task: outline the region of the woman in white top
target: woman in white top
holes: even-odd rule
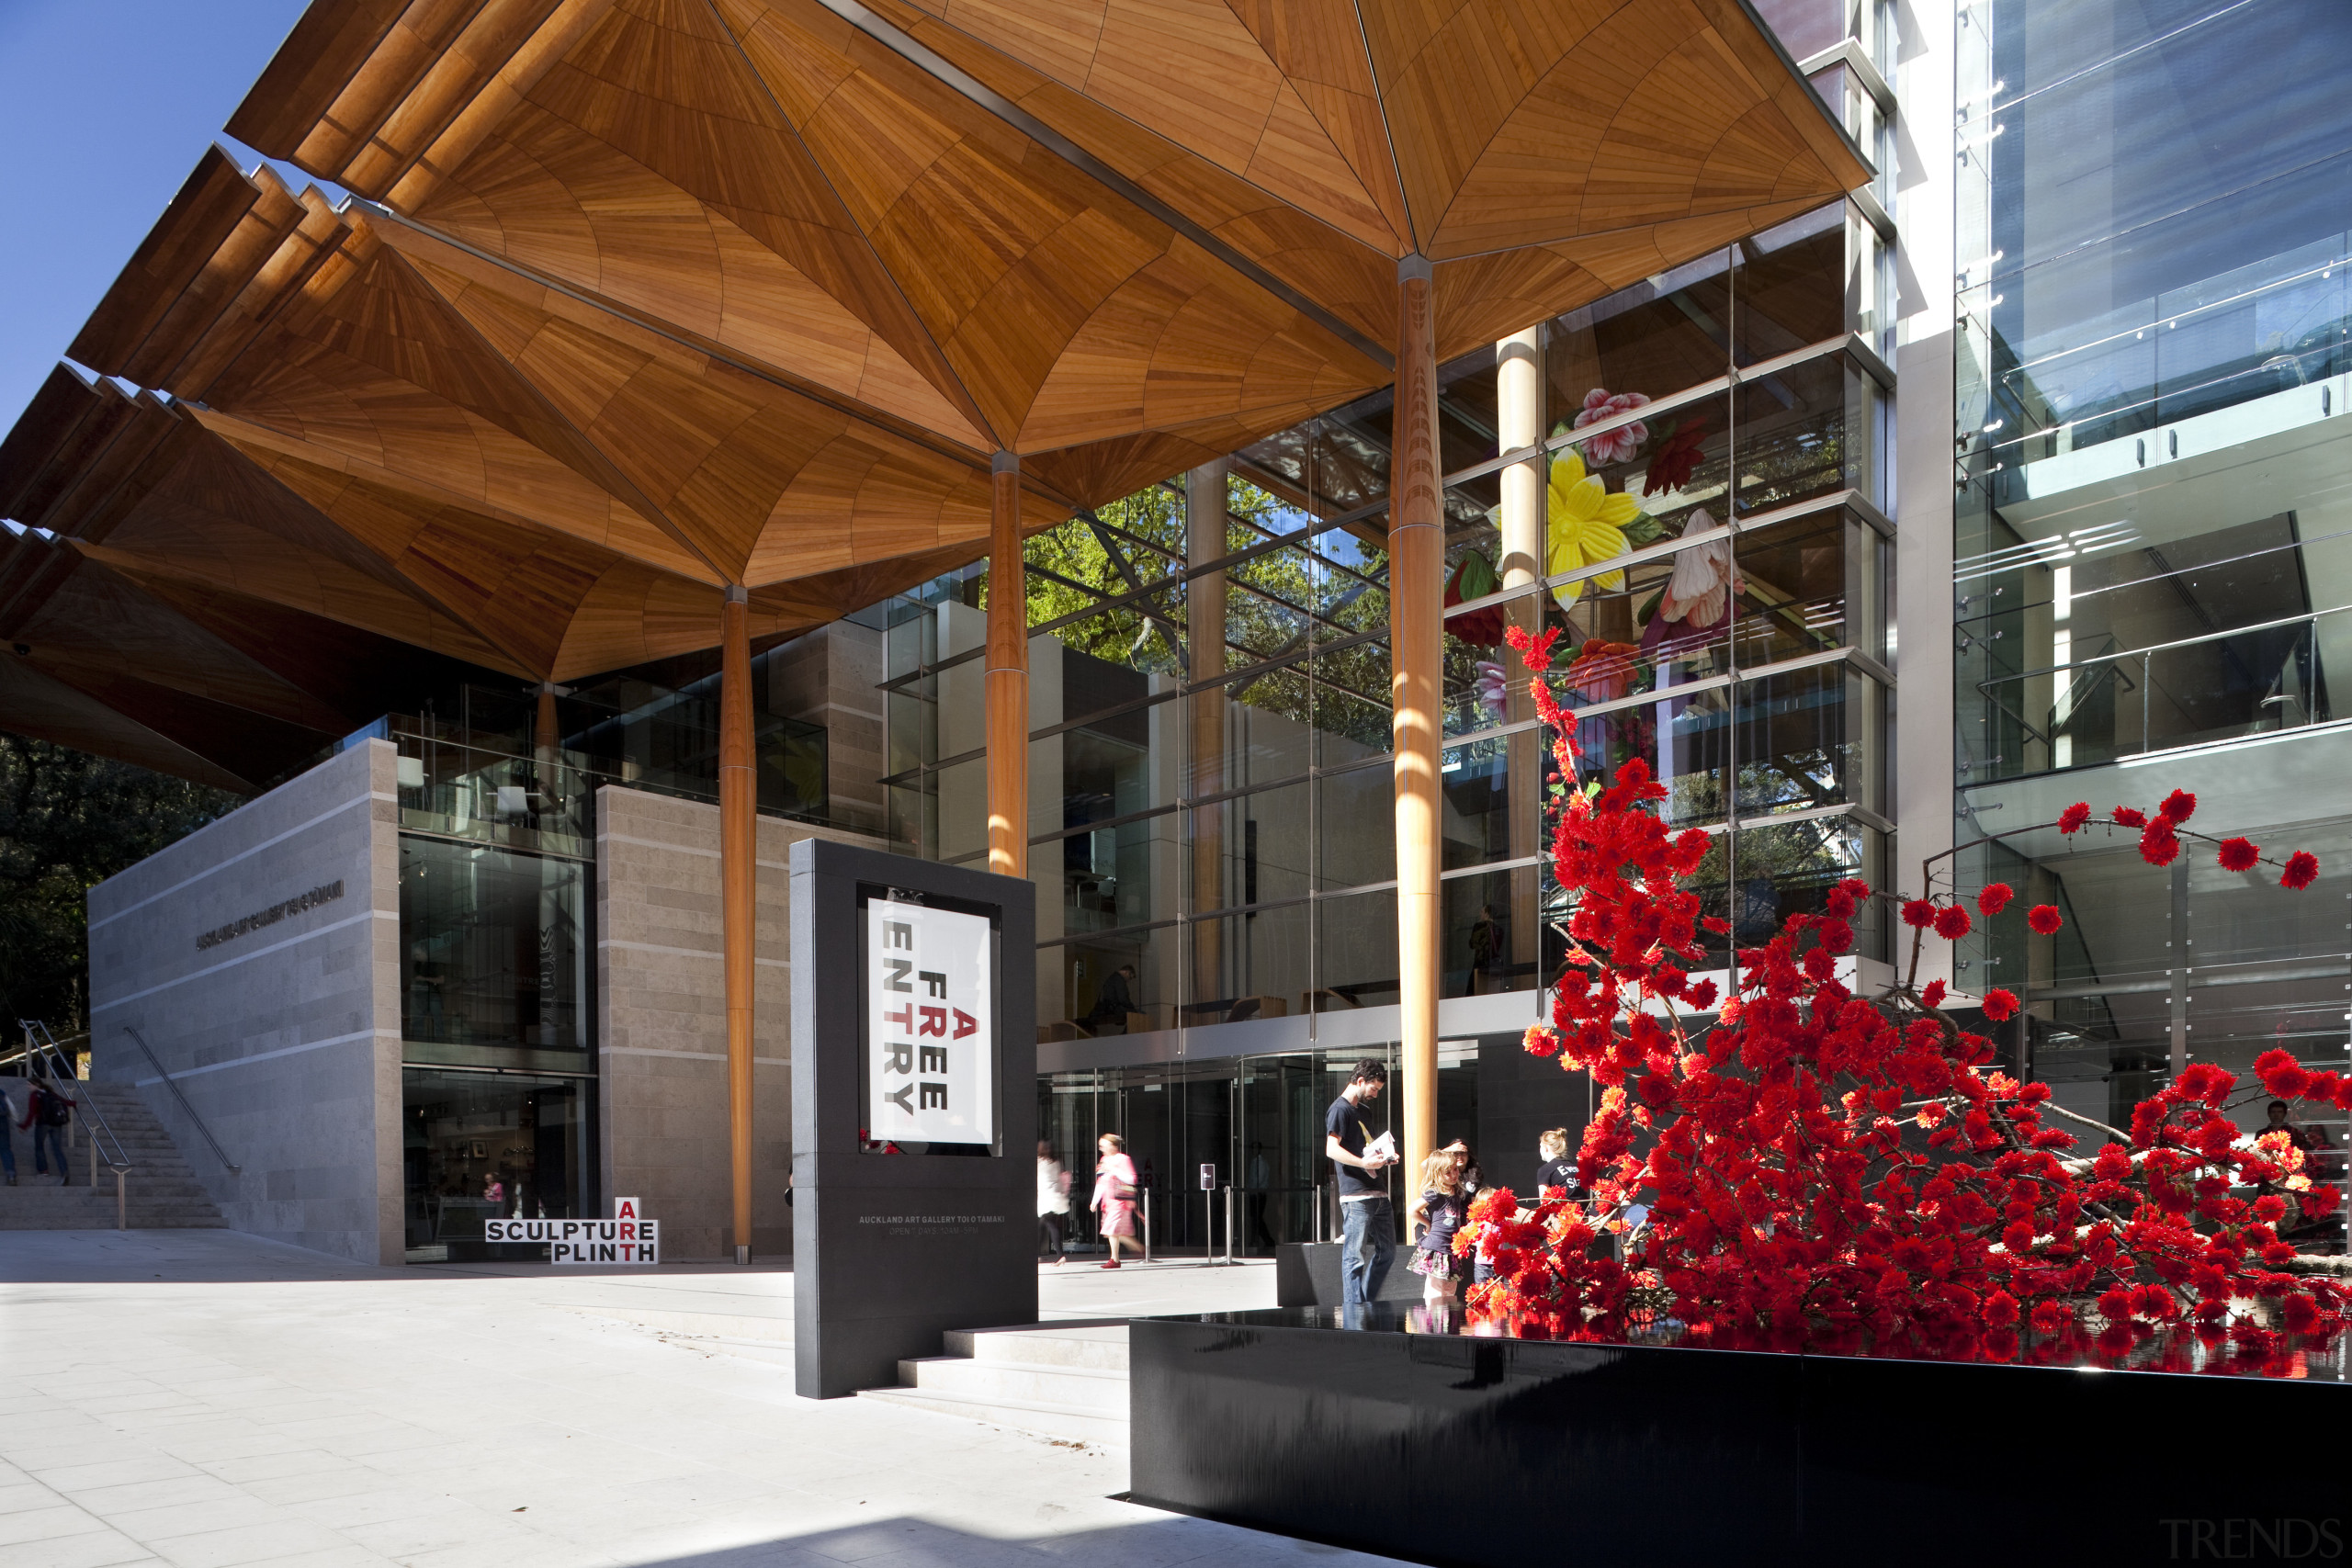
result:
[[[1040,1258],[1057,1266],[1063,1262],[1063,1225],[1070,1209],[1069,1190],[1072,1179],[1059,1161],[1054,1158],[1049,1143],[1042,1140],[1037,1144],[1037,1204]]]

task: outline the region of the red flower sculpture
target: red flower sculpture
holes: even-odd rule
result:
[[[2063,925],[2063,917],[2055,906],[2046,904],[2034,906],[2028,913],[2028,923],[2030,930],[2038,935],[2053,935]]]
[[[2250,1138],[2229,1112],[2246,1100],[2231,1073],[2197,1063],[2134,1111],[2127,1132],[2059,1111],[2047,1087],[1990,1069],[1995,1047],[1936,1010],[1942,987],[1914,984],[1925,931],[1968,922],[1958,904],[1932,896],[1910,903],[1911,976],[1879,998],[1856,995],[1835,960],[1870,889],[1848,882],[1738,960],[1734,991],[1720,1004],[1689,972],[1704,960],[1698,896],[1682,886],[1708,852],[1703,832],[1669,830],[1654,808],[1666,793],[1638,760],[1561,797],[1551,823],[1554,870],[1573,900],[1549,1027],[1529,1032],[1529,1047],[1591,1076],[1601,1095],[1578,1154],[1589,1201],[1546,1200],[1523,1210],[1507,1190],[1482,1192],[1454,1244],[1493,1258],[1494,1277],[1470,1291],[1472,1313],[1529,1337],[1614,1340],[1673,1319],[1689,1342],[1758,1348],[1878,1349],[1940,1357],[2041,1360],[2149,1354],[2185,1371],[2192,1349],[2277,1370],[2296,1346],[2330,1343],[2352,1309],[2352,1285],[2295,1267],[2281,1224],[2331,1211],[2336,1193],[2309,1184],[2284,1136]],[[2352,1105],[2352,1079],[2309,1072],[2281,1050],[2256,1062],[2264,1095]],[[1539,679],[1532,691],[1565,776],[1574,776],[1573,720]],[[1533,669],[1549,665],[1551,638],[1511,631]],[[2177,793],[2158,815],[2176,834],[2194,804]],[[1983,1001],[1988,1017],[2014,1017],[2018,998],[1995,989]],[[2300,853],[2285,867],[2288,886],[2307,886],[2318,865]],[[2027,916],[2036,932],[2058,930],[2058,910],[2043,904]],[[2115,811],[2106,825],[2145,829],[2146,816]],[[2232,1194],[2249,1187],[2289,1188],[2253,1201]],[[2095,1156],[2077,1143],[2083,1132],[2106,1134]],[[1624,1216],[1637,1203],[1649,1219],[1628,1233]],[[1615,1231],[1623,1252],[1595,1243]]]
[[[2218,861],[2222,867],[2233,872],[2243,872],[2250,869],[2261,859],[2258,847],[2244,837],[2234,837],[2222,841],[2219,847]]]
[[[1995,883],[1986,886],[1979,894],[1978,906],[1981,912],[1988,918],[1998,915],[2014,897],[2014,890],[2006,884]]]

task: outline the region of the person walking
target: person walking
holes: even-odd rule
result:
[[[1097,1179],[1090,1207],[1100,1214],[1100,1227],[1110,1250],[1110,1259],[1101,1266],[1105,1269],[1120,1268],[1120,1241],[1135,1242],[1137,1178],[1135,1164],[1124,1150],[1124,1139],[1117,1134],[1103,1134],[1098,1140]]]
[[[1433,1304],[1454,1297],[1465,1260],[1455,1258],[1452,1243],[1464,1218],[1467,1201],[1462,1184],[1462,1164],[1453,1153],[1440,1149],[1424,1157],[1419,1175],[1420,1199],[1415,1212],[1416,1224],[1420,1227],[1419,1243],[1408,1268],[1424,1278],[1424,1301]]]
[[[14,1104],[5,1086],[0,1086],[0,1173],[5,1173],[6,1185],[16,1186],[18,1180],[13,1150],[13,1135],[16,1114]]]
[[[1368,1126],[1369,1108],[1384,1089],[1387,1071],[1381,1062],[1368,1058],[1354,1065],[1347,1089],[1327,1110],[1326,1154],[1335,1168],[1343,1220],[1342,1307],[1360,1307],[1378,1298],[1395,1252],[1395,1214],[1382,1172],[1396,1160],[1384,1140],[1374,1140]]]
[[[32,1080],[22,1126],[30,1126],[33,1132],[34,1171],[37,1176],[47,1174],[47,1155],[54,1155],[60,1186],[69,1185],[70,1179],[62,1136],[77,1102],[51,1079]]]
[[[1069,1190],[1072,1179],[1061,1163],[1054,1157],[1049,1141],[1040,1140],[1037,1145],[1037,1194],[1040,1258],[1059,1266],[1064,1260],[1064,1226],[1070,1209]]]

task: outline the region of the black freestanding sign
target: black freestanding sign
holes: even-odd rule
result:
[[[899,1359],[940,1354],[944,1330],[1036,1322],[1035,1223],[1035,1055],[1033,886],[1028,882],[823,840],[804,839],[790,849],[797,1393],[825,1399],[896,1382]]]

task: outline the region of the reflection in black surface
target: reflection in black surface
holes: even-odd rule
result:
[[[1677,1324],[1621,1340],[1569,1342],[1523,1336],[1491,1319],[1477,1321],[1459,1303],[1385,1302],[1354,1308],[1282,1308],[1181,1315],[1166,1321],[1248,1327],[1337,1330],[1487,1339],[1521,1344],[1685,1349],[1721,1355],[1785,1355],[1805,1359],[1929,1362],[1913,1350],[1875,1354],[1868,1348],[1801,1351],[1735,1350],[1690,1343]],[[2267,1362],[2232,1356],[2228,1346],[2209,1349],[2184,1326],[2143,1339],[2124,1357],[2037,1359],[2033,1352],[2049,1342],[2042,1337],[2026,1336],[2023,1351],[2014,1363],[1976,1360],[1963,1364],[1992,1366],[2014,1365],[2090,1371],[2120,1371],[2251,1377],[2321,1382],[2352,1382],[2352,1337],[2343,1337],[2323,1348],[2291,1348]]]
[[[1514,1568],[1555,1561],[1597,1564],[1984,1564],[1988,1540],[1963,1523],[1998,1507],[2002,1564],[2164,1562],[2177,1520],[2296,1517],[2346,1523],[2334,1490],[2287,1474],[2268,1444],[2197,1444],[2193,1487],[2177,1462],[2112,1464],[2008,1482],[1986,1469],[2062,1435],[2333,1430],[2352,1411],[2343,1381],[2310,1358],[2297,1379],[2170,1376],[2127,1371],[1724,1350],[1666,1343],[1569,1344],[1488,1333],[1447,1307],[1382,1304],[1352,1311],[1305,1308],[1138,1319],[1130,1324],[1131,1495],[1135,1501],[1420,1562]]]

